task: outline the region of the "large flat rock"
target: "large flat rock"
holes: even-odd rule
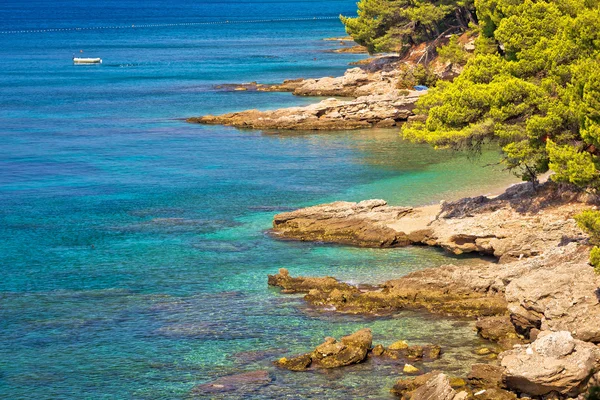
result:
[[[396,91],[389,94],[363,96],[353,100],[344,100],[332,98],[304,107],[294,107],[268,111],[250,110],[215,116],[209,115],[201,117],[188,118],[187,122],[204,124],[233,126],[239,128],[270,130],[349,130],[376,127],[393,127],[407,120],[412,115],[412,110],[416,101],[423,92],[412,91],[407,95],[401,95]]]

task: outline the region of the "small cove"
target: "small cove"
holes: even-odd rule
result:
[[[438,318],[408,311],[378,319],[318,312],[307,309],[297,296],[286,296],[266,286],[266,275],[284,266],[296,275],[332,275],[346,281],[376,283],[419,269],[452,262],[469,263],[473,259],[454,259],[433,248],[363,249],[273,240],[266,232],[276,212],[329,201],[383,198],[393,204],[416,205],[492,190],[515,180],[499,169],[478,167],[496,161],[496,153],[486,153],[474,163],[459,155],[403,142],[394,130],[296,134],[266,133],[186,124],[176,118],[198,114],[299,105],[315,101],[282,93],[232,93],[213,90],[213,84],[254,80],[273,82],[296,77],[337,75],[361,56],[324,53],[332,44],[320,39],[344,35],[340,22],[327,20],[286,25],[244,25],[117,32],[61,33],[35,37],[0,37],[3,92],[0,96],[2,131],[0,187],[0,262],[4,278],[0,285],[0,398],[185,398],[192,386],[232,373],[265,368],[272,370],[276,381],[248,398],[280,398],[286,395],[325,398],[386,398],[392,382],[401,375],[398,365],[369,363],[338,371],[300,374],[276,370],[271,363],[275,358],[311,349],[326,336],[342,336],[362,327],[372,327],[376,343],[388,344],[401,338],[416,343],[434,342],[443,346],[447,355],[432,365],[460,375],[474,359],[471,348],[481,344],[470,322]],[[271,16],[351,13],[355,6],[353,1],[264,3],[252,2],[229,4],[238,17],[257,10]],[[169,9],[159,2],[151,2],[152,15],[137,15],[129,1],[119,13],[96,16],[99,20],[182,19],[189,4],[184,1]],[[69,64],[72,50],[81,47],[111,60],[100,68],[78,69]],[[221,16],[222,9],[201,1],[195,15]],[[94,23],[73,4],[78,24]],[[53,5],[47,4],[44,15],[53,15]],[[6,22],[16,27],[24,24],[17,19]]]

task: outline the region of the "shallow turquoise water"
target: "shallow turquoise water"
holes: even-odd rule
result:
[[[341,336],[365,325],[373,328],[376,341],[387,344],[398,339],[443,344],[447,354],[434,365],[459,374],[474,357],[464,346],[479,344],[470,323],[405,312],[385,319],[335,315],[307,309],[299,297],[282,295],[266,286],[266,275],[286,266],[293,274],[332,275],[351,282],[380,282],[420,268],[472,260],[451,259],[440,251],[422,248],[383,250],[276,241],[267,234],[274,213],[326,201],[383,198],[394,204],[425,204],[475,191],[485,192],[513,179],[497,169],[479,167],[496,159],[492,153],[473,163],[457,155],[403,142],[394,130],[301,134],[266,133],[184,124],[181,117],[251,108],[273,108],[315,101],[280,93],[224,92],[212,89],[218,83],[251,81],[276,82],[289,78],[340,74],[358,56],[327,53],[335,44],[320,39],[345,34],[336,20],[311,20],[302,22],[230,24],[0,35],[0,233],[0,398],[185,398],[193,386],[228,374],[260,368],[272,369],[275,383],[247,396],[251,398],[387,398],[392,381],[400,375],[401,365],[368,363],[340,371],[298,374],[274,370],[271,360],[313,348],[325,336]],[[82,3],[71,1],[2,2],[2,30],[119,24],[176,23],[262,18],[322,17],[353,13],[354,1],[257,2],[89,1]],[[102,56],[103,66],[73,67],[69,58],[81,48],[87,56]]]

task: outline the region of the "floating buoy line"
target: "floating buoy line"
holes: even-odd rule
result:
[[[0,31],[0,34],[16,34],[39,33],[75,31],[113,30],[120,29],[156,28],[171,27],[197,26],[202,25],[244,24],[257,23],[291,22],[322,20],[330,20],[339,19],[339,16],[331,17],[314,17],[300,18],[278,19],[246,20],[232,20],[205,22],[187,23],[153,24],[140,24],[108,26],[86,27],[56,28],[21,30],[16,30]]]

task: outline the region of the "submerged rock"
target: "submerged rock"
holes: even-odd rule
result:
[[[194,396],[206,395],[212,393],[231,392],[233,391],[241,393],[256,390],[268,384],[273,380],[267,370],[257,370],[234,375],[226,376],[220,378],[212,382],[199,385],[193,388],[190,394]]]
[[[591,376],[600,368],[600,349],[593,344],[574,339],[570,332],[563,331],[559,332],[541,332],[533,344],[502,353],[501,358],[501,365],[505,368],[503,379],[507,386],[512,389],[536,396],[544,395],[554,392],[568,396],[575,396],[582,392]]]

